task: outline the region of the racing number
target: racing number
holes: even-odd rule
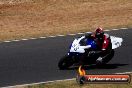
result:
[[[79,50],[79,47],[74,47],[74,49],[76,52],[78,48]]]
[[[75,51],[78,51],[76,50],[80,48],[76,45],[73,46]]]
[[[115,45],[120,46],[120,43],[118,42],[116,42]]]

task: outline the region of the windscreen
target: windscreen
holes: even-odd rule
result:
[[[84,38],[79,42],[80,44],[80,46],[84,46],[91,45],[92,50],[93,49],[96,49],[97,45],[96,47],[96,42],[92,39],[88,38]]]

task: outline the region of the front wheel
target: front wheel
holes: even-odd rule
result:
[[[58,65],[59,69],[62,69],[60,70],[66,69],[73,65],[73,61],[71,57],[70,59],[70,56],[66,55],[67,56],[62,57],[59,62]]]

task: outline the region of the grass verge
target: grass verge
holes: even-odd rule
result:
[[[87,84],[81,85],[77,84],[76,80],[74,78],[73,80],[67,81],[62,81],[50,83],[46,83],[34,85],[25,86],[21,87],[23,86],[19,87],[21,86],[14,87],[17,88],[132,88],[132,83],[131,81],[129,85],[129,83],[127,84]],[[132,78],[132,73],[131,75],[131,80]]]

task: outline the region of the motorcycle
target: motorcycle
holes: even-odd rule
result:
[[[86,35],[83,36],[79,37],[81,38],[76,38],[72,43],[70,46],[69,52],[64,56],[60,59],[58,65],[59,69],[66,69],[70,67],[76,65],[74,64],[79,64],[88,65],[93,64],[97,65],[99,64],[95,61],[100,57],[100,55],[94,54],[91,55],[90,51],[95,50],[97,48],[97,44],[96,43],[93,39],[89,38],[86,38]],[[102,63],[98,63],[101,65],[106,64],[113,58],[115,52],[114,50],[122,45],[123,39],[118,37],[112,36],[110,36],[110,39],[111,43],[109,44],[110,48],[109,52],[105,55],[104,56]],[[88,34],[87,35],[88,35],[92,34],[90,33]]]

